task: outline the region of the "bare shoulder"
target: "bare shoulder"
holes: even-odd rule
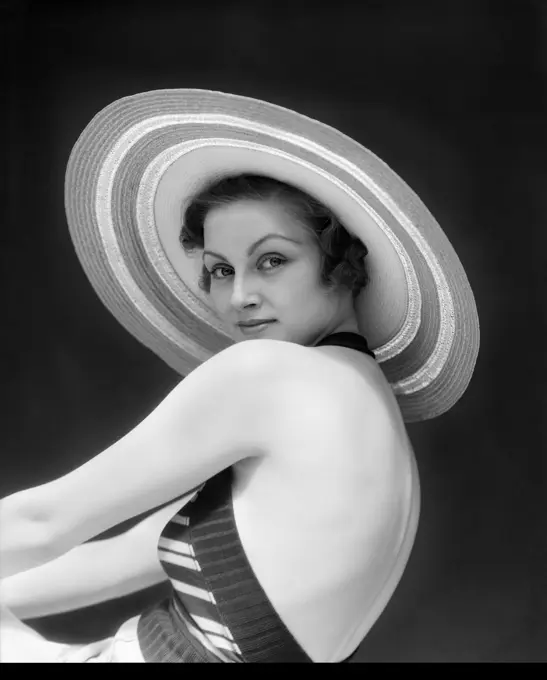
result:
[[[255,339],[237,343],[231,345],[214,356],[210,361],[216,360],[221,361],[228,365],[234,362],[244,365],[255,366],[257,367],[261,365],[270,366],[272,359],[276,359],[280,360],[284,359],[289,360],[296,357],[302,358],[307,352],[308,348],[302,346],[295,343],[280,340],[268,339]]]
[[[264,356],[274,362],[267,381],[270,391],[269,407],[266,430],[273,454],[272,459],[280,461],[285,469],[295,471],[296,477],[304,473],[308,483],[333,473],[340,482],[339,489],[353,488],[351,479],[374,479],[376,485],[383,489],[405,482],[412,459],[412,449],[400,411],[390,386],[377,363],[366,355],[348,349],[331,346],[309,347],[280,343],[263,346]],[[316,476],[310,474],[312,469],[316,471]]]
[[[301,385],[308,384],[320,369],[322,359],[310,348],[286,341],[266,339],[256,339],[234,344],[221,351],[199,367],[196,372],[205,375],[206,371],[216,375],[219,380],[229,380],[238,376],[238,387],[244,388],[245,384],[256,390],[263,386],[271,393],[276,388],[288,388],[289,384],[296,381]],[[251,379],[245,382],[244,378]]]
[[[328,377],[332,378],[337,373],[340,377],[345,371],[347,375],[348,361],[338,352],[346,349],[328,346],[324,347],[309,347],[286,341],[270,339],[255,339],[231,345],[208,360],[207,364],[215,363],[219,366],[244,368],[285,369],[291,374],[296,371],[305,375],[307,371],[310,377],[322,368],[328,371]],[[335,352],[330,354],[331,349]]]
[[[367,355],[342,347],[329,346],[307,347],[287,342],[266,340],[242,344],[254,345],[252,362],[257,370],[256,392],[265,396],[257,401],[264,404],[260,429],[265,433],[271,458],[280,461],[299,475],[304,469],[309,480],[309,469],[316,469],[319,475],[335,473],[340,480],[342,476],[374,479],[382,486],[406,478],[413,454],[402,417],[393,392],[377,362]]]
[[[378,425],[397,422],[400,418],[400,413],[393,393],[377,362],[368,356],[346,348],[333,346],[307,347],[288,342],[271,340],[250,341],[252,355],[247,359],[248,365],[261,370],[262,375],[266,377],[271,388],[276,390],[279,404],[307,403],[309,410],[317,414],[328,412],[331,417],[336,413],[343,417],[350,417],[357,411],[361,418],[375,420]]]
[[[384,427],[387,431],[402,428],[402,421],[395,397],[377,362],[367,356],[346,348],[333,346],[309,347],[283,341],[267,339],[256,339],[232,345],[213,358],[232,376],[251,376],[250,384],[254,393],[267,393],[269,408],[275,405],[271,416],[279,418],[286,412],[296,408],[301,414],[305,403],[307,413],[313,414],[316,422],[321,422],[321,414],[328,415],[329,423],[347,424],[348,420],[357,416],[361,423],[370,422],[377,431]]]
[[[336,397],[341,398],[345,395],[353,399],[365,399],[369,405],[375,404],[394,412],[395,417],[400,414],[392,390],[379,365],[372,357],[345,347],[327,346],[311,348],[318,361],[322,364],[325,386],[337,391]]]

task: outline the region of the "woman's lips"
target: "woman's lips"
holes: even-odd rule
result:
[[[248,326],[240,325],[238,326],[243,334],[247,335],[251,335],[263,332],[268,326],[277,322],[274,320],[262,323],[258,325]]]

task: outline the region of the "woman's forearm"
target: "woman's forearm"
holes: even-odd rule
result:
[[[61,546],[57,544],[50,533],[47,518],[37,510],[31,499],[35,497],[34,489],[15,493],[0,500],[0,580],[36,567],[56,558],[63,553]]]
[[[160,583],[168,579],[159,562],[157,550],[160,533],[171,517],[191,499],[191,492],[158,509],[125,532],[107,539],[92,541],[68,550],[60,550],[54,555],[54,539],[37,530],[34,540],[28,535],[18,543],[17,530],[24,528],[23,516],[39,518],[38,513],[21,512],[9,503],[3,506],[7,511],[0,524],[10,534],[4,543],[5,536],[0,533],[0,557],[9,559],[8,569],[4,563],[2,574],[11,574],[0,580],[0,602],[13,611],[20,619],[36,618],[81,608],[126,595]]]
[[[50,562],[24,572],[16,574],[0,581],[0,602],[11,610],[20,619],[37,618],[82,608],[126,595],[162,582],[166,577],[156,556],[136,545],[133,532],[129,531],[112,538],[90,542],[77,547]]]

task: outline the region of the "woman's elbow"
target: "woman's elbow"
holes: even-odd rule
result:
[[[33,493],[35,489],[31,489],[15,493],[0,500],[0,579],[32,568],[56,558],[66,551],[60,532],[56,529],[47,505],[41,502],[38,494]]]

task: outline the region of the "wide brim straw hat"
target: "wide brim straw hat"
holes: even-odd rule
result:
[[[369,251],[367,259],[370,282],[355,302],[360,333],[364,334],[397,398],[405,422],[429,419],[449,410],[465,392],[473,372],[479,348],[479,322],[474,297],[461,262],[439,225],[414,191],[380,159],[356,141],[329,126],[298,113],[264,101],[222,92],[192,89],[150,91],[122,98],[100,111],[85,128],[73,148],[66,171],[65,204],[69,228],[78,257],[100,299],[126,329],[182,376],[234,342],[198,284],[202,258],[185,254],[179,240],[183,212],[194,194],[214,179],[244,173],[267,175],[298,187],[330,207],[350,233],[363,240]]]

